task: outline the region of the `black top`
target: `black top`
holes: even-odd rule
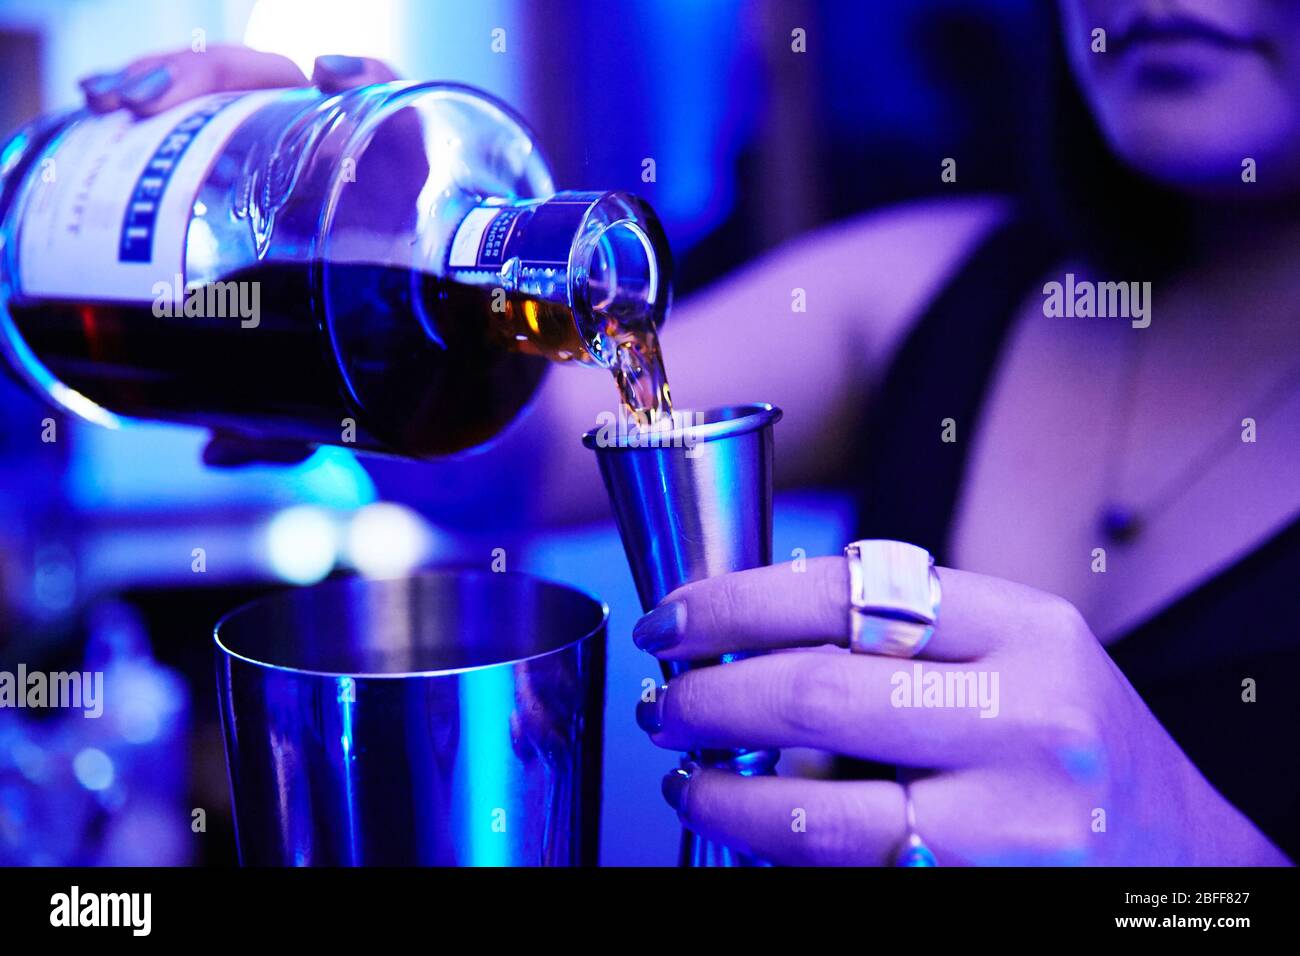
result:
[[[1300,722],[1300,518],[1243,559],[1110,645],[1109,654],[1187,755],[1218,790],[1293,858],[1300,859],[1300,752],[1295,741]],[[972,437],[1008,331],[1025,296],[1059,258],[1060,251],[1031,222],[1017,218],[995,232],[946,287],[905,340],[871,404],[859,457],[862,476],[858,536],[910,541],[926,548],[943,564]],[[957,421],[957,442],[939,442],[940,424],[947,417]],[[1242,702],[1244,679],[1256,680],[1256,703]]]

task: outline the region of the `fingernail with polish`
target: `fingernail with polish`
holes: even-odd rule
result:
[[[337,76],[350,76],[362,72],[365,66],[365,62],[363,58],[353,56],[337,55],[325,55],[317,58],[316,64],[323,70]]]
[[[661,783],[661,791],[665,800],[675,812],[680,813],[683,807],[686,788],[695,773],[699,769],[699,765],[693,762],[688,762],[682,767],[674,769],[664,776]]]
[[[668,685],[660,685],[651,700],[642,699],[638,702],[636,710],[636,720],[639,727],[645,732],[652,735],[658,733],[662,728],[662,708]]]
[[[673,601],[657,607],[639,620],[633,629],[633,641],[640,649],[653,653],[671,648],[679,643],[683,635],[686,621],[686,605],[679,601]]]
[[[82,78],[79,82],[79,86],[88,96],[97,97],[106,95],[114,91],[122,82],[125,78],[125,70],[108,73],[98,73]]]
[[[121,91],[122,98],[131,105],[143,105],[161,96],[171,87],[173,80],[170,69],[164,66],[158,66],[144,73],[127,82]]]

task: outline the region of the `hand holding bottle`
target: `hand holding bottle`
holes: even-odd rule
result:
[[[123,108],[141,117],[151,116],[195,97],[210,93],[305,86],[309,81],[289,58],[236,45],[215,45],[202,52],[187,50],[139,58],[120,70],[93,74],[79,81],[89,108],[97,114]],[[317,58],[310,83],[329,93],[399,78],[387,64],[371,58],[330,55]]]

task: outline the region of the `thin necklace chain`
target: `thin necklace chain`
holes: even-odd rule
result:
[[[1197,483],[1223,457],[1241,441],[1240,432],[1230,429],[1208,444],[1182,467],[1143,503],[1124,505],[1122,497],[1112,497],[1105,507],[1107,516],[1125,511],[1138,522],[1147,524],[1166,511]],[[1116,408],[1117,422],[1112,423],[1110,448],[1107,455],[1105,471],[1105,487],[1112,490],[1120,487],[1122,467],[1130,437],[1130,426],[1136,405],[1143,349],[1141,341],[1130,350],[1123,394]],[[1256,421],[1280,405],[1300,383],[1300,364],[1290,366],[1246,407],[1254,408]]]

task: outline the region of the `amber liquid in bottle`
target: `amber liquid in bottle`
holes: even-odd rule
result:
[[[549,363],[575,361],[588,356],[567,306],[516,294],[501,298],[492,290],[406,269],[368,265],[329,265],[329,296],[321,297],[319,264],[266,262],[228,276],[222,283],[257,284],[255,322],[240,315],[158,315],[152,303],[69,301],[15,298],[9,312],[24,340],[55,377],[105,409],[128,416],[158,418],[239,432],[251,426],[290,440],[338,444],[346,421],[356,422],[356,446],[420,458],[452,453],[484,442],[504,428],[527,403]],[[654,423],[672,410],[658,340],[654,327],[624,328],[613,315],[601,315],[607,336],[619,345],[612,372],[626,413],[640,426]],[[325,329],[347,342],[348,367],[340,372]],[[331,322],[321,323],[319,308],[328,298]],[[408,319],[413,311],[423,316],[428,329]],[[356,392],[370,396],[365,407],[357,403]]]

